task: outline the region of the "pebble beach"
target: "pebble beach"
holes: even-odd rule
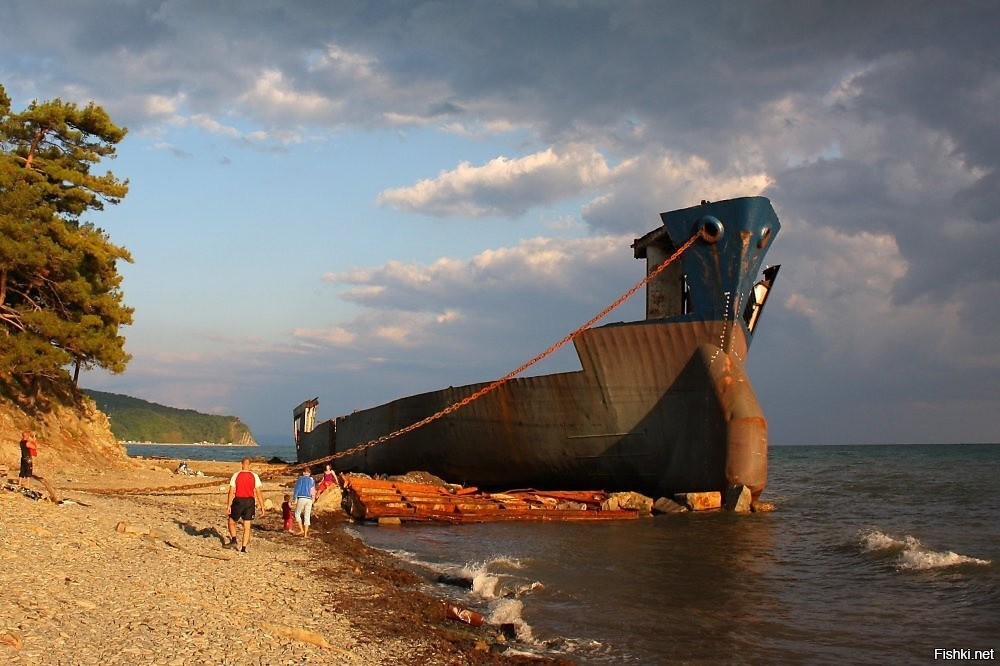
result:
[[[495,627],[472,627],[447,619],[442,599],[427,594],[427,583],[379,551],[368,548],[345,533],[343,513],[333,510],[316,517],[308,539],[283,531],[279,506],[294,477],[259,464],[253,467],[265,478],[263,494],[276,507],[257,517],[247,554],[224,548],[226,484],[239,463],[204,463],[206,477],[175,476],[176,460],[134,460],[120,469],[94,470],[65,469],[46,476],[57,501],[34,479],[31,487],[45,495],[40,501],[10,489],[0,490],[0,662],[8,664],[299,664],[312,663],[407,664],[487,664],[540,663],[505,644],[504,633]],[[154,490],[189,484],[191,489]]]

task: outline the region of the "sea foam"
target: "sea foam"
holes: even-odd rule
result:
[[[527,582],[509,574],[505,574],[501,569],[510,569],[517,570],[523,568],[523,564],[516,559],[501,555],[482,562],[467,563],[457,575],[471,581],[471,589],[474,594],[488,600],[521,596],[526,593],[542,587],[540,582]]]
[[[495,625],[508,625],[513,626],[517,640],[530,645],[536,643],[531,627],[522,618],[523,604],[520,600],[510,599],[504,599],[494,604],[488,618],[489,623]]]
[[[990,561],[960,554],[950,551],[936,551],[922,544],[916,537],[905,535],[899,539],[875,529],[860,531],[859,540],[862,551],[893,556],[898,570],[928,570],[969,564],[974,565],[990,565]]]

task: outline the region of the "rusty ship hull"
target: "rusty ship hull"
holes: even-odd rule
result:
[[[660,215],[664,225],[634,242],[635,257],[646,259],[649,272],[694,234],[700,237],[678,260],[646,286],[646,320],[592,327],[573,339],[582,369],[576,371],[513,379],[454,412],[401,436],[332,461],[337,470],[387,475],[423,469],[453,482],[495,489],[519,488],[633,490],[657,497],[688,491],[723,490],[734,485],[747,485],[756,498],[765,487],[767,474],[767,423],[743,365],[778,267],[768,268],[760,281],[754,281],[780,225],[769,201],[760,196],[704,204]],[[484,383],[420,393],[315,425],[316,400],[303,403],[294,412],[297,450],[300,463],[328,457],[417,422],[457,402],[488,384]]]

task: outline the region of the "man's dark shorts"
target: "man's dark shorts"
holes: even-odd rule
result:
[[[33,476],[33,460],[29,457],[21,458],[20,465],[19,478],[29,478]]]
[[[232,501],[230,513],[230,518],[235,521],[241,520],[250,521],[254,519],[255,515],[255,498],[236,498]]]

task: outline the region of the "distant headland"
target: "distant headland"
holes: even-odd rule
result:
[[[86,389],[83,390],[109,418],[113,435],[124,444],[182,445],[221,446],[258,446],[249,428],[238,417],[206,414],[194,410],[174,408],[125,395]]]

